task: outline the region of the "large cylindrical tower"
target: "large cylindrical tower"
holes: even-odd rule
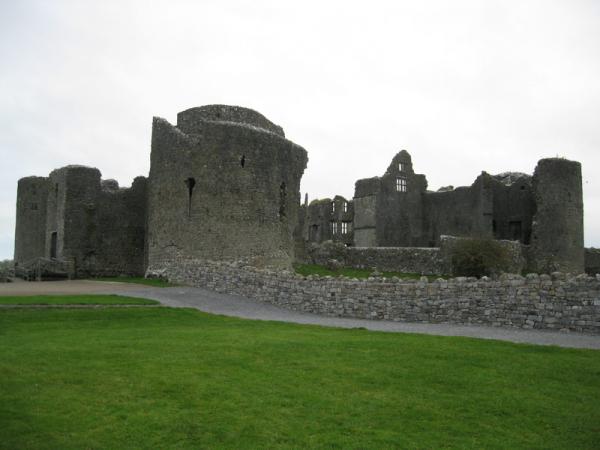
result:
[[[584,273],[584,250],[583,207],[581,163],[560,158],[540,159],[535,170],[532,185],[536,206],[536,211],[532,225],[531,256],[533,269],[539,272],[547,272],[558,271],[576,273]]]
[[[187,110],[178,114],[177,126],[173,126],[164,119],[155,118],[153,124],[151,162],[148,190],[148,265],[153,268],[167,267],[170,262],[186,259],[203,259],[217,261],[244,261],[257,266],[290,267],[293,257],[292,231],[296,223],[300,199],[300,180],[307,161],[306,150],[283,137],[283,130],[258,113],[249,109],[222,105],[212,105]]]

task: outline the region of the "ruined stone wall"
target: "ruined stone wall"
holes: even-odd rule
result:
[[[528,266],[529,249],[518,241],[506,240],[497,240],[496,242],[507,252],[507,265],[504,271],[513,274],[522,274]],[[452,260],[455,246],[462,241],[472,239],[468,238],[442,235],[440,238],[440,258],[444,263],[444,273],[450,274],[455,273]]]
[[[535,202],[532,189],[532,180],[530,176],[520,176],[516,179],[503,182],[495,177],[491,177],[490,181],[493,193],[493,234],[495,239],[516,240],[526,245],[530,245],[531,239],[533,216],[535,213]]]
[[[294,260],[303,262],[307,260],[308,230],[308,226],[307,222],[308,218],[308,194],[306,194],[304,204],[300,205],[298,209],[298,219],[293,232],[294,248]]]
[[[585,248],[585,272],[592,275],[600,274],[600,249],[592,248]]]
[[[354,209],[353,202],[347,200],[343,197],[338,195],[332,200],[328,198],[324,199],[314,200],[308,205],[307,212],[307,224],[308,242],[320,243],[329,240],[343,243],[347,245],[353,245],[353,223]]]
[[[19,202],[16,235],[16,246],[17,264],[33,258],[41,258],[63,260],[69,263],[71,277],[83,277],[105,275],[142,275],[144,271],[144,247],[146,204],[145,178],[140,177],[135,180],[132,188],[120,189],[114,179],[101,182],[99,169],[82,166],[66,166],[52,172],[48,178],[32,177],[22,180],[25,195],[18,195]],[[32,209],[34,191],[37,209]],[[24,205],[27,216],[23,216]]]
[[[381,179],[381,186],[377,199],[376,219],[377,221],[376,230],[378,246],[418,247],[423,245],[423,208],[422,195],[426,190],[428,184],[424,175],[414,173],[411,157],[407,151],[403,150],[395,156]]]
[[[404,150],[394,157],[384,176],[358,180],[355,185],[354,208],[354,244],[358,247],[390,247],[409,246],[413,247],[440,246],[440,235],[449,235],[478,238],[514,239],[529,245],[531,235],[533,218],[536,208],[530,176],[518,173],[507,173],[493,176],[483,172],[471,186],[454,188],[450,186],[437,192],[426,191],[427,181],[424,175],[415,174],[410,155]],[[398,189],[398,182],[406,183],[406,190]]]
[[[414,173],[411,157],[408,152],[402,149],[392,160],[384,175],[380,177],[358,180],[355,185],[354,206],[354,242],[356,247],[392,247],[419,246],[423,245],[423,208],[422,195],[428,186],[424,175]]]
[[[251,259],[256,266],[290,267],[293,259],[294,245],[292,233],[296,225],[300,202],[299,183],[307,161],[306,151],[283,137],[283,132],[256,112],[242,108],[217,105],[195,108],[179,113],[177,128],[163,119],[155,118],[153,123],[151,165],[148,188],[148,260],[150,265],[166,265],[181,258],[205,258],[217,260],[230,260]]]
[[[27,177],[19,180],[18,184],[17,195],[15,242],[14,259],[15,263],[20,264],[30,261],[31,259],[43,256],[45,252],[46,240],[46,225],[47,204],[48,194],[50,187],[48,178],[42,177]]]
[[[492,237],[493,201],[487,174],[483,174],[469,187],[459,187],[455,189],[442,192],[428,192],[423,195],[424,213],[423,227],[427,245],[434,246],[440,246],[440,235],[448,235],[464,237],[483,238]]]
[[[353,201],[354,209],[353,225],[354,237],[354,245],[358,247],[374,247],[378,246],[377,231],[377,198],[381,189],[381,181],[378,176],[373,178],[358,180],[355,185],[355,192]]]
[[[573,273],[584,273],[584,265],[583,203],[581,168],[581,163],[560,158],[540,159],[535,170],[532,184],[536,207],[536,212],[533,220],[531,250],[533,265],[533,269],[538,272],[551,272],[555,270]]]
[[[440,247],[347,247],[342,244],[329,241],[325,242],[320,245],[312,245],[308,247],[308,262],[324,266],[328,266],[333,259],[343,267],[363,269],[377,269],[381,271],[385,271],[431,275],[447,275],[453,273],[453,265],[452,261],[453,249],[457,242],[469,238],[462,238],[451,236],[440,236]],[[501,240],[497,242],[507,250],[509,262],[508,272],[518,274],[522,273],[526,265],[526,259],[525,248],[517,241]]]
[[[367,319],[416,322],[468,324],[536,329],[567,330],[600,334],[600,278],[583,275],[567,278],[560,272],[552,275],[504,276],[497,280],[462,278],[429,282],[424,278],[419,281],[404,281],[396,278],[388,279],[377,278],[365,280],[311,276],[304,277],[287,272],[266,271],[246,266],[195,260],[188,261],[180,260],[171,264],[165,272],[169,279],[213,290],[246,296],[261,301],[300,311],[334,316]]]
[[[326,242],[321,245],[309,247],[310,263],[327,266],[331,260],[336,260],[344,267],[362,269],[376,269],[382,271],[423,274],[428,275],[440,275],[448,273],[447,262],[442,256],[439,248],[397,247],[348,247],[330,242]]]
[[[532,218],[535,207],[529,181],[523,180],[506,182],[507,177],[498,178],[483,172],[470,187],[446,188],[437,192],[427,192],[427,181],[424,175],[414,173],[410,155],[405,151],[401,151],[393,159],[385,174],[381,177],[358,180],[355,187],[354,208],[355,245],[363,247],[431,247],[440,246],[440,235],[450,235],[479,238],[517,239],[525,243],[530,239]]]
[[[145,273],[144,254],[146,207],[146,189],[147,179],[143,177],[136,177],[130,188],[121,188],[113,181],[109,186],[103,181],[97,204],[97,227],[99,231],[95,248],[95,267],[92,272],[94,276],[116,276],[120,275],[141,276]]]

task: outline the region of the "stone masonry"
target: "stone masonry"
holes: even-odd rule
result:
[[[584,274],[576,276],[554,273],[550,275],[504,275],[497,279],[456,278],[448,280],[440,279],[429,283],[425,276],[419,281],[377,278],[370,278],[365,280],[311,276],[305,277],[286,271],[266,270],[234,263],[220,263],[196,260],[181,260],[165,269],[163,273],[169,280],[200,286],[217,291],[246,296],[265,302],[300,311],[334,316],[381,320],[438,323],[471,324],[536,329],[566,330],[600,334],[600,276],[592,277]]]
[[[258,113],[245,108],[215,105],[189,109],[178,114],[177,127],[163,119],[154,118],[148,196],[147,252],[149,264],[166,266],[182,258],[201,258],[222,261],[246,260],[255,265],[290,268],[294,257],[294,245],[292,234],[297,221],[300,202],[300,180],[307,162],[306,150],[284,138],[283,130]]]

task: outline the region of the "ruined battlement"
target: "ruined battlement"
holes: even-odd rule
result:
[[[274,124],[261,114],[251,109],[237,106],[219,105],[207,105],[188,109],[177,114],[177,128],[188,134],[192,134],[201,133],[203,129],[203,122],[215,122],[249,126],[278,135],[285,138],[284,130],[279,126]]]

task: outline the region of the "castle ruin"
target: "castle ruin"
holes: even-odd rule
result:
[[[428,191],[425,175],[415,173],[410,154],[403,149],[392,160],[384,176],[357,180],[353,201],[347,201],[338,195],[332,200],[315,200],[305,207],[306,218],[304,235],[309,242],[320,243],[329,240],[359,247],[439,247],[441,236],[450,236],[517,241],[522,244],[528,260],[528,268],[533,271],[550,273],[559,270],[565,272],[580,273],[584,270],[583,203],[581,169],[580,163],[560,158],[541,159],[532,176],[520,173],[509,172],[493,176],[484,172],[468,187],[445,187],[436,192]],[[349,212],[340,217],[341,209]]]
[[[150,176],[136,178],[130,188],[120,188],[115,180],[102,180],[98,169],[80,166],[66,166],[45,177],[25,177],[18,181],[15,256],[16,267],[26,268],[39,259],[66,262],[69,277],[121,275],[143,275],[148,268],[159,269],[181,261],[241,262],[254,267],[290,268],[296,257],[301,257],[307,245],[333,240],[349,247],[391,248],[438,247],[442,235],[512,240],[521,243],[531,268],[540,272],[560,271],[576,273],[584,272],[583,207],[580,163],[558,158],[542,159],[532,175],[508,173],[494,176],[483,172],[471,186],[428,191],[426,176],[414,172],[409,152],[401,151],[392,160],[384,176],[357,180],[352,201],[339,196],[300,205],[300,181],[307,164],[307,151],[285,138],[283,129],[253,110],[234,106],[210,105],[179,112],[176,126],[161,118],[153,118]]]

